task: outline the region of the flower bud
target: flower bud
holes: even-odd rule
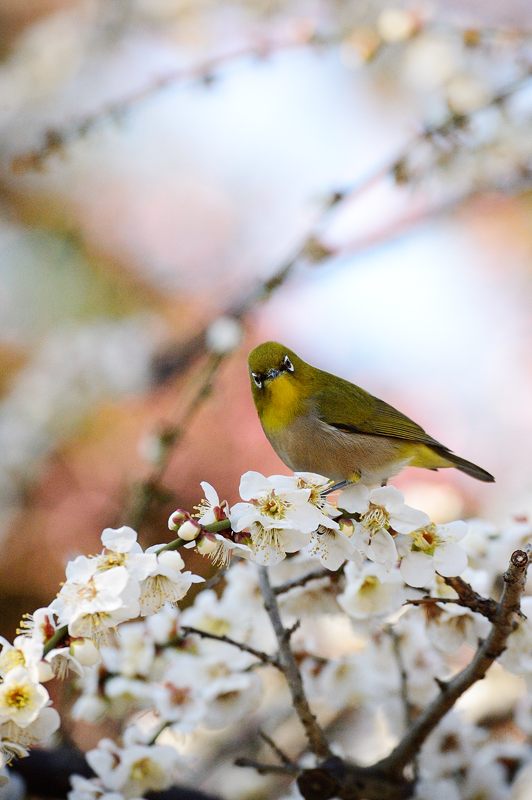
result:
[[[168,520],[168,528],[173,531],[177,531],[177,530],[182,523],[189,518],[189,513],[181,509],[176,509],[170,516]]]
[[[70,654],[83,666],[93,666],[100,661],[100,655],[98,650],[94,644],[90,639],[82,638],[72,640],[69,650]]]
[[[203,536],[197,545],[197,550],[200,554],[204,556],[208,556],[215,551],[219,547],[219,543],[209,537]]]
[[[177,536],[185,541],[192,541],[196,539],[202,530],[201,525],[195,521],[191,519],[187,519],[179,528],[177,531]]]

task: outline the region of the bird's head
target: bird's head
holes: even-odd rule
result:
[[[307,365],[291,350],[278,342],[265,342],[251,351],[248,360],[252,391],[256,400],[271,388],[273,382],[283,378],[283,384],[287,381],[296,382],[301,377],[304,369]]]

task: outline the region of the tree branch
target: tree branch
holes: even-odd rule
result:
[[[239,642],[225,635],[219,635],[207,632],[197,628],[188,626],[182,626],[179,631],[185,634],[194,634],[206,639],[212,640],[228,644],[252,655],[263,663],[274,667],[281,671],[284,671],[280,661],[275,657],[241,642]]]
[[[290,631],[285,628],[282,622],[275,594],[269,580],[267,569],[259,566],[259,583],[263,597],[265,609],[269,617],[277,639],[279,650],[279,661],[291,694],[294,708],[304,729],[311,750],[319,758],[330,756],[331,752],[326,737],[310,707],[304,691],[301,673],[293,655],[290,645]]]
[[[276,586],[272,587],[273,593],[278,596],[296,588],[304,586],[309,582],[325,578],[329,578],[334,581],[343,573],[344,565],[341,565],[338,570],[332,572],[332,571],[326,568],[319,568],[300,577],[292,579]]]
[[[492,627],[488,636],[480,645],[470,663],[446,684],[442,682],[439,694],[417,718],[405,736],[388,757],[375,766],[383,770],[400,773],[405,766],[412,761],[431,732],[464,692],[475,683],[483,678],[489,668],[505,649],[507,640],[515,627],[515,615],[519,612],[521,595],[524,591],[529,560],[528,552],[517,550],[512,554],[508,569],[504,575],[504,589],[492,622]]]

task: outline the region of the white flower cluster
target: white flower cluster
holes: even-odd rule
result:
[[[168,601],[175,602],[184,597],[193,583],[203,581],[201,577],[183,571],[184,563],[178,552],[165,550],[163,545],[157,545],[144,552],[137,541],[137,533],[132,529],[125,526],[118,529],[105,529],[101,537],[104,549],[100,555],[92,557],[79,556],[66,566],[66,581],[49,608],[57,618],[59,626],[67,626],[69,636],[75,639],[86,638],[99,645],[109,640],[109,635],[119,623],[155,612]]]
[[[59,728],[59,715],[50,706],[49,694],[42,684],[55,676],[64,678],[70,671],[81,677],[100,661],[99,649],[119,623],[150,613],[162,607],[168,601],[175,602],[184,597],[192,583],[204,580],[183,570],[185,564],[178,552],[161,550],[163,544],[144,552],[136,540],[136,534],[130,527],[107,529],[102,533],[103,552],[95,557],[78,556],[66,566],[66,580],[57,596],[48,607],[39,609],[23,623],[22,630],[12,644],[1,637],[0,666],[0,750],[4,761],[27,754],[28,748],[45,740]]]
[[[180,758],[173,747],[156,745],[147,746],[134,741],[121,748],[109,739],[104,739],[99,742],[97,747],[86,754],[88,764],[96,774],[97,778],[89,779],[76,775],[71,776],[72,789],[68,794],[68,800],[141,800],[143,793],[151,791],[161,791],[171,787],[175,780]],[[125,730],[124,737],[127,741],[129,732]]]
[[[352,741],[394,741],[405,729],[405,692],[414,711],[423,709],[463,663],[463,652],[485,638],[491,622],[484,615],[460,604],[452,579],[460,572],[476,593],[497,597],[500,571],[513,550],[526,548],[531,532],[527,521],[516,522],[501,534],[480,521],[434,525],[426,514],[408,506],[395,487],[368,488],[357,484],[332,494],[329,480],[314,474],[266,477],[246,472],[240,483],[241,501],[230,507],[209,484],[202,484],[205,497],[192,514],[178,509],[168,522],[177,537],[170,543],[142,549],[132,528],[105,529],[100,555],[77,557],[66,566],[66,581],[49,607],[38,609],[12,644],[2,639],[0,655],[0,746],[7,761],[54,732],[60,723],[42,683],[54,676],[75,675],[80,692],[72,710],[74,718],[96,723],[107,716],[127,724],[119,746],[105,739],[86,756],[96,778],[73,777],[69,800],[139,800],[144,793],[166,789],[177,779],[182,736],[193,742],[236,739],[242,725],[283,718],[286,687],[278,669],[276,642],[259,587],[257,565],[268,564],[286,627],[300,621],[290,640],[312,707],[331,718],[353,709],[364,721],[364,735]],[[467,746],[460,741],[465,721],[441,723],[420,755],[418,798],[481,795],[489,800],[502,800],[507,785],[502,766],[510,759],[518,770],[532,759],[525,739],[530,726],[521,699],[515,706],[514,727],[525,735],[503,739],[495,749],[490,734],[472,722]],[[532,686],[532,611],[528,594],[499,664]],[[187,570],[177,547],[191,548],[228,567],[215,591],[205,587],[183,611],[176,604],[200,578]],[[491,755],[496,763],[488,789],[482,766]],[[453,752],[468,763],[454,770]],[[349,752],[346,757],[367,760],[363,752]],[[156,744],[164,729],[168,746]],[[235,780],[231,777],[234,798],[240,797]]]
[[[211,589],[200,593],[192,606],[181,612],[168,603],[158,612],[142,621],[122,625],[113,645],[101,646],[102,663],[90,670],[86,670],[81,680],[83,691],[73,708],[73,717],[92,722],[107,715],[118,718],[149,708],[155,713],[153,725],[155,730],[165,727],[174,732],[189,733],[200,726],[213,729],[221,728],[238,721],[256,707],[260,699],[261,681],[256,671],[249,669],[258,662],[254,656],[222,641],[183,632],[180,628],[191,627],[208,635],[229,637],[244,644],[264,644],[264,634],[257,634],[257,621],[262,620],[262,631],[268,630],[264,611],[261,607],[254,573],[242,565],[237,565],[229,572],[227,586],[221,599]]]
[[[403,496],[396,488],[389,486],[371,489],[361,485],[350,486],[341,492],[336,505],[330,503],[328,493],[333,486],[327,478],[311,473],[296,473],[292,476],[275,475],[267,478],[256,472],[246,472],[239,483],[242,501],[229,508],[225,501],[221,502],[215,490],[207,483],[202,484],[206,496],[200,505],[195,520],[181,510],[174,513],[168,522],[181,538],[222,564],[227,561],[232,553],[264,565],[276,565],[290,553],[303,551],[319,559],[326,568],[336,571],[346,560],[354,563],[360,571],[367,560],[382,567],[377,573],[384,581],[392,569],[400,563],[401,577],[410,586],[421,587],[430,585],[436,572],[445,576],[458,576],[467,566],[466,552],[458,544],[468,530],[466,524],[461,521],[447,525],[434,525],[425,513],[405,505]],[[225,530],[206,532],[203,526],[229,519]]]

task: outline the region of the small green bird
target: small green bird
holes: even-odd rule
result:
[[[494,482],[493,476],[474,464],[453,454],[449,449],[430,436],[417,424],[391,406],[348,381],[309,365],[288,348],[276,342],[266,342],[255,348],[248,356],[252,393],[263,429],[273,448],[286,465],[293,470],[319,473],[336,481],[360,481],[368,485],[382,484],[409,465],[434,470],[453,467],[481,481]]]

